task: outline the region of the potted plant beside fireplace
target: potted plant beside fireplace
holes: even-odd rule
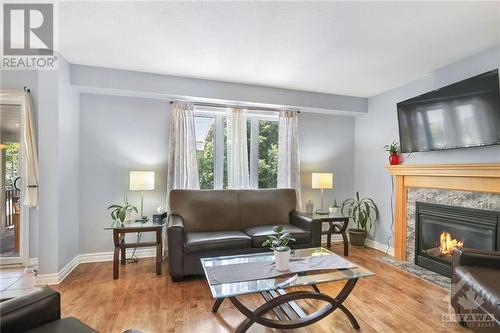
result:
[[[355,198],[348,199],[343,202],[341,210],[342,214],[347,216],[351,216],[358,227],[349,229],[349,237],[351,245],[358,246],[364,246],[367,234],[371,229],[374,223],[378,222],[379,212],[378,208],[372,199],[368,198],[360,198],[359,192],[356,192]]]

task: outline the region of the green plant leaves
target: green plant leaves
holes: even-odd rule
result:
[[[122,223],[125,219],[127,210],[130,209],[138,213],[138,208],[133,205],[128,203],[128,200],[126,196],[124,196],[124,205],[114,204],[108,207],[108,209],[112,209],[111,213],[111,217],[114,221],[119,219]]]
[[[373,225],[379,218],[379,212],[378,208],[375,203],[371,198],[360,198],[359,192],[357,190],[355,198],[345,200],[342,204],[341,211],[343,215],[347,215],[352,216],[354,221],[357,225],[357,228],[366,231],[370,231]]]
[[[297,241],[287,232],[285,232],[285,228],[283,226],[279,225],[278,226],[274,226],[272,230],[277,235],[269,235],[267,240],[265,240],[262,244],[263,247],[268,246],[272,249],[278,251],[284,251],[285,248],[288,249],[287,245],[288,245],[290,241]]]

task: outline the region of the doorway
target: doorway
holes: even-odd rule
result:
[[[0,264],[23,264],[24,260],[27,239],[25,234],[27,225],[24,223],[25,217],[23,213],[21,184],[21,170],[22,166],[21,159],[21,105],[17,104],[8,104],[3,101],[0,105]]]

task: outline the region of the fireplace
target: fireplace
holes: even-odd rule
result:
[[[488,250],[497,250],[500,243],[500,234],[497,229],[500,219],[500,212],[467,208],[420,202],[416,202],[415,217],[416,221],[415,236],[415,264],[436,272],[445,276],[451,277],[452,272],[451,263],[451,254],[454,247],[463,247]]]

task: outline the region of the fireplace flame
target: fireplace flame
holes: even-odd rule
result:
[[[447,255],[451,255],[455,247],[463,247],[463,242],[452,238],[451,234],[443,231],[440,236],[440,244],[439,249],[441,254]]]

